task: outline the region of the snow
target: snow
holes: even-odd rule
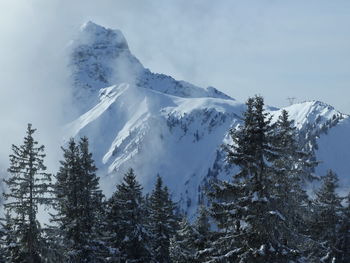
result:
[[[321,161],[316,171],[317,174],[322,175],[326,175],[326,172],[330,169],[337,173],[339,177],[339,181],[340,191],[342,195],[346,195],[349,191],[350,181],[350,167],[349,163],[350,157],[350,141],[349,137],[350,131],[350,119],[348,118],[340,121],[338,125],[332,128],[324,135],[319,138],[317,142],[318,144],[318,150],[316,154],[317,159]]]
[[[295,121],[295,126],[300,130],[304,128],[308,124],[318,123],[319,127],[327,121],[332,119],[333,116],[345,118],[348,116],[343,114],[336,110],[331,106],[319,101],[307,101],[305,102],[297,103],[284,108],[273,111],[271,111],[274,117],[273,120],[276,121],[282,110],[288,111],[289,117]]]
[[[78,119],[67,125],[66,129],[71,137],[75,137],[78,134],[79,130],[83,128],[98,118],[103,112],[109,108],[111,104],[115,102],[115,100],[123,93],[121,92],[125,90],[130,86],[127,84],[122,84],[118,86],[112,86],[108,88],[100,90],[101,97],[100,95],[101,102],[94,107],[92,109],[81,116]]]
[[[232,98],[212,87],[204,89],[184,81],[178,81],[167,75],[154,73],[144,67],[140,62],[130,51],[126,40],[121,31],[105,28],[90,21],[83,25],[77,38],[71,43],[71,60],[70,65],[72,72],[72,82],[75,88],[74,93],[79,105],[80,114],[87,111],[96,104],[96,98],[99,90],[111,85],[125,83],[162,92],[163,93],[180,97],[189,98],[210,97],[234,100]]]
[[[217,151],[222,143],[227,141],[227,132],[231,127],[235,127],[241,122],[240,117],[246,106],[234,100],[228,99],[204,97],[200,98],[186,98],[172,95],[155,90],[124,83],[99,90],[99,103],[94,107],[67,126],[67,137],[87,135],[91,138],[94,156],[103,175],[101,182],[107,195],[114,191],[114,185],[118,183],[124,173],[129,167],[133,167],[147,192],[153,187],[155,175],[160,174],[171,190],[174,199],[180,202],[182,208],[191,215],[195,212],[200,198],[199,190],[204,187],[203,183],[208,179],[208,171],[213,168],[217,155]],[[344,118],[347,117],[324,104],[317,102],[308,102],[290,106],[286,108],[295,119],[298,129],[307,129],[307,123],[317,123],[316,129],[321,129],[323,125],[335,115]],[[227,175],[233,175],[233,169],[226,170],[222,166],[218,176],[227,179]],[[348,119],[344,119],[332,130],[337,131]],[[271,113],[276,119],[281,110],[272,109]],[[319,140],[320,148],[324,143]]]
[[[283,221],[285,221],[286,220],[284,216],[278,211],[270,211],[269,213],[272,215],[276,215],[278,217]]]
[[[100,25],[98,25],[91,21],[88,21],[81,26],[79,40],[82,41],[87,41],[87,38],[89,38],[89,43],[92,39],[95,43],[99,43],[101,44],[103,43],[108,44],[113,43],[117,44],[118,47],[128,48],[128,45],[126,40],[121,31],[116,29],[112,30],[104,27]]]
[[[155,175],[160,174],[172,191],[175,199],[182,200],[184,207],[191,200],[190,208],[194,211],[198,202],[198,187],[216,157],[216,150],[221,143],[234,119],[241,114],[244,109],[244,105],[231,99],[209,98],[185,98],[162,93],[151,89],[141,88],[124,83],[100,90],[100,103],[68,125],[66,129],[67,133],[66,137],[88,135],[93,143],[98,141],[102,136],[104,143],[100,144],[92,143],[94,156],[101,171],[108,175],[101,178],[107,193],[111,193],[125,171],[130,167],[134,168],[146,190],[150,190],[153,186]],[[117,129],[109,129],[112,121],[118,122]],[[194,135],[199,131],[198,138]],[[175,121],[172,127],[171,121]]]
[[[178,81],[169,76],[152,72],[144,67],[129,49],[126,39],[120,31],[109,29],[90,22],[83,25],[77,39],[73,40],[70,65],[76,102],[79,107],[79,115],[70,123],[65,126],[65,139],[85,135],[89,137],[93,156],[99,169],[100,181],[106,196],[111,194],[127,169],[133,167],[146,192],[153,188],[157,173],[161,175],[171,191],[172,196],[189,215],[193,215],[208,183],[214,177],[229,180],[238,168],[225,165],[225,155],[220,148],[223,143],[231,143],[228,133],[228,129],[238,127],[241,123],[241,116],[245,109],[244,103],[239,102],[212,87],[201,88],[184,81]],[[324,174],[327,169],[332,168],[339,174],[344,191],[348,190],[350,169],[348,165],[350,144],[349,136],[350,125],[348,116],[339,112],[327,104],[317,101],[308,101],[288,106],[282,109],[266,106],[275,122],[283,109],[287,110],[299,130],[312,132],[317,138],[318,149],[316,153],[318,159],[323,161],[317,169],[317,173]]]
[[[107,29],[90,22],[82,26],[80,39],[75,41],[73,56],[73,75],[80,92],[78,98],[80,104],[89,105],[81,115],[66,127],[67,137],[87,135],[90,139],[95,159],[100,170],[102,185],[107,195],[114,191],[114,185],[118,183],[125,171],[130,167],[134,168],[139,180],[147,192],[152,188],[157,174],[162,176],[166,185],[170,186],[173,197],[190,216],[194,213],[206,183],[214,176],[228,180],[237,168],[225,167],[224,154],[219,154],[221,144],[230,142],[227,130],[237,127],[241,122],[241,114],[245,109],[245,105],[220,92],[213,87],[201,88],[184,81],[178,81],[169,76],[152,72],[144,67],[131,53],[123,34],[117,30]],[[300,130],[311,130],[320,137],[318,157],[322,160],[327,159],[317,171],[323,173],[327,166],[337,166],[336,170],[345,175],[349,172],[345,165],[339,164],[349,156],[342,154],[348,145],[337,140],[346,140],[346,132],[350,127],[343,121],[349,117],[340,113],[330,106],[318,101],[309,101],[289,106],[284,108],[295,121],[295,126]],[[267,106],[266,109],[272,114],[274,122],[283,110]],[[321,131],[325,125],[331,129],[327,137]],[[337,143],[342,151],[338,155],[332,146]],[[328,125],[334,118],[339,119],[340,124]],[[331,158],[327,157],[330,151],[334,153]],[[344,179],[346,186],[350,184],[349,180]],[[82,58],[76,54],[83,54]]]

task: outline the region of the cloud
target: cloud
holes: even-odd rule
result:
[[[318,99],[323,100],[346,112],[350,112],[349,91],[350,77],[349,71],[350,55],[348,47],[350,43],[349,10],[350,5],[348,1],[331,2],[327,1],[294,1],[290,2],[268,1],[220,1],[198,0],[190,1],[147,0],[143,1],[135,0],[124,1],[108,0],[97,1],[85,0],[70,1],[66,0],[2,0],[0,4],[0,108],[1,130],[0,165],[7,166],[7,157],[11,143],[20,143],[24,135],[26,123],[31,122],[38,128],[38,140],[47,145],[49,166],[55,169],[61,153],[58,147],[60,140],[60,126],[66,121],[69,111],[62,103],[69,101],[70,93],[67,77],[69,76],[66,45],[73,38],[82,23],[91,20],[106,26],[122,30],[129,44],[131,50],[142,63],[153,71],[167,74],[204,86],[212,85],[242,101],[257,93],[264,95],[268,103],[278,106],[286,105],[286,97],[293,96],[301,100],[308,99]]]
[[[38,130],[36,138],[48,147],[48,162],[53,167],[56,160],[56,149],[60,143],[59,134],[59,128],[64,120],[63,109],[63,103],[70,92],[66,81],[67,72],[66,65],[66,59],[63,39],[60,40],[59,32],[52,32],[60,26],[54,25],[52,29],[49,24],[56,24],[50,20],[50,13],[46,13],[41,9],[42,14],[38,16],[36,5],[32,5],[36,1],[2,1],[0,5],[0,32],[1,36],[0,51],[0,70],[0,114],[1,124],[0,164],[3,168],[8,166],[7,156],[10,152],[10,145],[22,143],[27,123],[32,123]]]

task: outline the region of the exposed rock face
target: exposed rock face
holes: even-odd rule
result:
[[[228,129],[237,127],[241,122],[240,116],[245,109],[244,103],[240,103],[214,88],[201,88],[183,81],[178,81],[169,76],[152,72],[144,68],[140,61],[131,54],[123,34],[117,30],[113,30],[88,22],[82,27],[79,37],[72,45],[71,65],[75,92],[75,99],[82,115],[66,126],[67,136],[78,136],[87,135],[90,139],[93,152],[100,171],[102,185],[107,195],[114,191],[114,187],[127,169],[132,166],[147,191],[152,188],[156,175],[160,174],[171,190],[173,196],[189,214],[193,214],[204,193],[209,181],[215,177],[229,180],[236,168],[226,166],[225,155],[219,146],[229,141]],[[345,131],[350,131],[349,117],[337,111],[329,105],[316,101],[293,104],[286,108],[300,133],[302,143],[309,145],[320,160],[324,161],[315,172],[321,175],[329,168],[338,171],[342,182],[350,186],[350,179],[346,179],[350,171],[345,159],[350,160],[350,140]],[[270,108],[270,112],[276,119],[282,109]],[[331,145],[338,145],[335,150]]]

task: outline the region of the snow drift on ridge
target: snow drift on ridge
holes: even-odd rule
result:
[[[205,186],[212,177],[229,179],[235,168],[225,166],[224,156],[219,146],[228,141],[228,130],[240,124],[245,105],[211,87],[204,89],[183,81],[178,81],[169,76],[153,73],[142,65],[138,59],[133,56],[123,35],[119,30],[113,30],[88,22],[82,27],[78,38],[72,44],[71,63],[73,86],[76,94],[75,99],[79,106],[81,115],[66,126],[67,137],[89,136],[94,157],[99,168],[102,187],[109,196],[127,169],[133,166],[140,181],[148,192],[152,188],[156,175],[160,174],[183,209],[192,216],[203,195]],[[289,113],[300,133],[316,152],[317,157],[323,161],[316,172],[321,175],[331,168],[338,172],[344,185],[349,186],[350,180],[346,177],[350,172],[350,167],[345,164],[350,157],[348,152],[350,141],[346,135],[350,130],[349,117],[336,111],[333,107],[318,101],[311,101],[295,104],[285,108]],[[282,109],[268,108],[275,120]]]

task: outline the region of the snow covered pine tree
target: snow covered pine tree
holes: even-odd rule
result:
[[[61,245],[60,250],[63,257],[59,260],[63,262],[80,263],[86,263],[105,262],[106,253],[99,230],[99,226],[102,225],[103,215],[103,210],[102,193],[99,187],[99,178],[95,175],[96,169],[92,156],[88,149],[88,139],[84,137],[80,141],[78,146],[73,139],[70,140],[66,149],[63,148],[64,158],[56,178],[55,188],[56,200],[55,207],[58,213],[52,216],[52,220],[56,225],[56,229],[51,232],[57,234]]]
[[[281,239],[284,244],[294,249],[295,253],[300,258],[307,256],[310,245],[312,241],[308,236],[304,234],[307,224],[304,219],[309,215],[310,206],[310,202],[304,186],[305,182],[310,182],[316,177],[311,173],[317,164],[310,152],[303,151],[301,146],[298,142],[296,130],[293,124],[293,121],[289,120],[288,111],[282,110],[281,114],[274,125],[273,144],[278,154],[274,159],[272,164],[274,168],[272,176],[273,186],[270,193],[274,196],[274,210],[283,215],[285,224],[280,229]]]
[[[34,140],[33,135],[35,131],[29,123],[23,145],[18,146],[12,145],[13,152],[10,156],[10,166],[8,170],[10,177],[5,182],[8,188],[8,192],[3,194],[6,199],[4,207],[7,212],[8,216],[6,221],[8,229],[5,233],[8,241],[12,243],[6,247],[6,253],[8,262],[21,263],[38,263],[43,262],[43,248],[42,231],[36,217],[39,205],[50,205],[52,200],[50,193],[52,194],[51,175],[45,172],[46,168],[44,164],[44,145],[38,146],[38,142]]]
[[[151,239],[152,256],[155,262],[160,263],[166,262],[170,262],[169,251],[170,242],[170,238],[175,234],[177,227],[178,222],[175,214],[175,210],[176,206],[172,201],[169,194],[167,187],[163,187],[163,182],[160,176],[158,174],[155,187],[150,196],[147,207],[148,215],[148,227]]]
[[[339,232],[339,247],[341,254],[339,258],[339,263],[345,263],[350,262],[350,192],[345,199],[346,199],[346,206],[342,209],[341,218],[341,222]]]
[[[261,263],[269,262],[278,263],[289,262],[297,257],[295,250],[286,243],[282,232],[286,227],[286,218],[275,208],[276,200],[274,190],[275,184],[274,180],[275,168],[272,164],[278,158],[279,150],[273,143],[274,132],[271,123],[271,118],[266,115],[264,108],[264,102],[262,97],[257,96],[247,100],[247,109],[243,117],[244,124],[240,129],[229,131],[234,144],[225,146],[228,153],[228,161],[240,167],[240,171],[234,175],[233,182],[219,182],[213,185],[213,191],[209,194],[212,200],[211,215],[216,221],[218,226],[221,230],[219,238],[213,242],[214,251],[208,262],[220,262]]]
[[[193,226],[194,232],[195,242],[194,240],[195,254],[195,261],[196,263],[200,263],[205,262],[209,254],[212,252],[211,243],[214,237],[214,233],[211,231],[211,227],[209,219],[209,213],[207,209],[204,205],[200,205],[197,212],[197,216]]]
[[[179,229],[171,239],[170,242],[170,249],[169,247],[171,262],[174,263],[196,263],[195,258],[196,251],[195,246],[195,233],[192,225],[188,222],[185,216],[180,223]]]
[[[151,251],[149,234],[147,228],[147,218],[144,198],[142,194],[142,187],[137,181],[133,169],[130,169],[124,176],[122,182],[118,185],[116,191],[108,201],[107,212],[107,216],[111,240],[110,241],[112,247],[115,251],[119,251],[118,260],[117,262],[126,263],[144,263],[151,262]]]
[[[314,262],[330,263],[339,262],[343,252],[340,249],[341,237],[340,233],[342,205],[341,205],[343,198],[339,196],[336,192],[338,185],[338,176],[330,169],[327,174],[322,179],[322,185],[316,192],[316,196],[313,202],[313,212],[311,220],[309,224],[309,233],[317,244],[311,254],[309,261]]]

